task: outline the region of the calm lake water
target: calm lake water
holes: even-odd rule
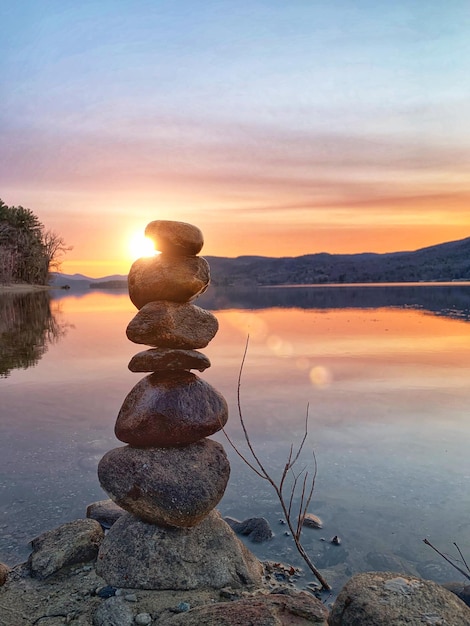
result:
[[[444,552],[455,554],[454,541],[470,560],[470,383],[470,284],[275,288],[238,292],[210,290],[195,303],[213,311],[221,324],[218,334],[205,350],[213,366],[200,375],[224,394],[230,406],[229,435],[243,449],[243,440],[237,414],[237,379],[248,333],[250,340],[241,385],[241,399],[246,425],[258,454],[274,477],[281,474],[291,443],[300,441],[309,404],[309,439],[298,469],[311,466],[311,449],[315,451],[318,467],[314,496],[309,510],[323,519],[323,530],[304,529],[303,540],[309,554],[334,586],[342,583],[353,572],[375,569],[400,570],[435,580],[459,580],[459,574],[422,542],[425,537]],[[106,498],[96,477],[97,462],[106,451],[122,444],[113,437],[114,422],[124,397],[142,376],[127,371],[128,360],[142,348],[128,341],[124,330],[136,311],[125,293],[89,291],[83,293],[53,292],[50,302],[47,294],[0,295],[0,560],[12,565],[28,558],[30,538],[67,521],[85,516],[87,503]],[[261,545],[247,543],[259,557],[303,565],[281,523],[281,509],[270,487],[246,467],[219,433],[232,463],[232,476],[219,510],[239,519],[260,515],[268,519],[276,535],[272,541]],[[328,543],[335,534],[343,539],[340,547]]]

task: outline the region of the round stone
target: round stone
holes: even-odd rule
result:
[[[117,504],[143,521],[163,526],[191,527],[199,523],[217,504],[223,496],[230,474],[230,467],[222,444],[208,439],[204,439],[185,447],[179,448],[133,448],[129,446],[114,449],[105,454],[98,465],[98,475],[101,486]]]
[[[201,294],[207,289],[210,281],[210,271],[208,262],[202,257],[191,256],[183,257],[177,257],[164,254],[148,257],[143,257],[136,260],[131,267],[128,276],[129,297],[135,306],[140,309],[146,304],[153,301],[166,300],[177,302],[187,302]]]
[[[154,241],[156,249],[162,252],[177,255],[197,255],[203,247],[203,235],[199,228],[193,225],[184,222],[161,220],[156,220],[149,223],[145,230],[145,236]]]
[[[208,311],[189,303],[180,303],[164,301],[147,303],[135,316],[128,325],[126,332],[128,339],[134,343],[151,345],[160,348],[191,349],[206,347],[218,331],[218,322],[216,317]]]
[[[214,387],[191,372],[182,371],[152,373],[137,383],[126,397],[118,415],[115,427],[115,434],[118,439],[135,447],[162,447],[186,445],[213,434],[224,426],[228,417],[228,408],[225,399]]]
[[[153,372],[169,370],[190,370],[194,369],[201,372],[210,367],[211,363],[207,356],[195,350],[167,349],[155,349],[155,348],[140,352],[133,356],[128,365],[129,370],[133,372]]]

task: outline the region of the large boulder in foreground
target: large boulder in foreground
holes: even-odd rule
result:
[[[80,519],[62,525],[55,529],[46,532],[31,541],[32,551],[28,562],[32,576],[43,579],[72,564],[90,561],[96,558],[100,544],[104,536],[104,532],[99,522],[92,519]]]
[[[126,330],[126,334],[129,340],[138,344],[144,344],[161,348],[172,348],[189,350],[206,347],[218,331],[218,322],[216,317],[208,311],[189,303],[180,303],[168,301],[157,301],[146,304],[129,323]]]
[[[165,254],[161,254],[151,257],[143,257],[136,260],[131,267],[128,276],[128,285],[129,297],[135,306],[140,309],[146,304],[153,301],[168,300],[178,302],[187,302],[201,294],[207,289],[210,281],[210,270],[208,262],[203,257],[191,256],[178,257]]]
[[[212,440],[204,439],[182,448],[135,448],[128,446],[114,449],[105,454],[98,466],[98,476],[102,487],[119,506],[148,523],[179,527],[192,527],[202,520],[218,504],[224,493],[230,474],[230,466],[222,445]]]
[[[436,583],[401,574],[386,572],[357,574],[350,579],[343,588],[334,604],[329,620],[330,626],[397,626],[407,626],[411,624],[435,626],[441,625],[470,626],[470,609],[455,595]]]
[[[249,625],[264,626],[306,626],[314,624],[322,626],[328,626],[328,611],[321,601],[306,592],[292,592],[284,594],[259,595],[235,601],[197,607],[186,613],[162,620],[162,626],[245,626]]]
[[[204,588],[220,589],[226,586],[239,587],[260,585],[262,580],[262,565],[246,548],[222,519],[217,511],[213,511],[201,523],[192,529],[172,528],[164,528],[143,522],[128,514],[121,517],[110,529],[101,546],[96,566],[97,572],[110,585],[118,587],[164,590],[164,589],[185,590]]]
[[[211,385],[191,372],[183,371],[173,371],[155,373],[145,377],[134,386],[125,399],[119,412],[115,426],[115,434],[118,439],[135,447],[163,447],[187,445],[211,435],[220,430],[225,425],[228,418],[228,406],[223,396]]]

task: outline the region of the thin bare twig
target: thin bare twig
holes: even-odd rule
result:
[[[434,545],[425,538],[423,541],[425,544],[429,546],[443,558],[458,571],[465,577],[469,580],[470,580],[470,575],[453,562],[453,561],[444,554],[437,549]],[[465,564],[467,566],[467,570],[468,568],[467,564],[465,563]]]
[[[236,446],[227,434],[224,428],[222,429],[230,445],[241,459],[260,477],[268,481],[274,490],[281,505],[285,519],[299,553],[309,568],[320,583],[323,589],[328,591],[332,588],[313,563],[303,547],[300,538],[304,519],[313,494],[317,472],[317,464],[315,455],[313,451],[314,471],[308,491],[306,485],[310,474],[303,469],[298,475],[292,470],[300,456],[308,436],[309,405],[307,405],[303,438],[295,455],[292,444],[280,479],[278,483],[273,479],[264,466],[253,447],[244,420],[241,404],[241,382],[250,339],[248,334],[238,376],[237,393],[237,402],[239,419],[244,435],[245,441],[255,463],[251,462],[246,457]],[[297,523],[295,525],[292,515],[293,501],[299,478],[304,472]],[[284,495],[285,480],[290,472],[293,476],[293,482],[291,487],[289,500],[287,505]]]
[[[453,542],[453,544],[456,548],[465,566],[469,573],[470,575],[470,569],[459,547],[456,542]]]

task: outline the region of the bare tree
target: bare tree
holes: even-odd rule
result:
[[[73,247],[67,245],[63,237],[51,229],[49,229],[43,232],[43,240],[44,250],[48,265],[48,271],[59,271],[64,256],[66,252],[71,251]]]

